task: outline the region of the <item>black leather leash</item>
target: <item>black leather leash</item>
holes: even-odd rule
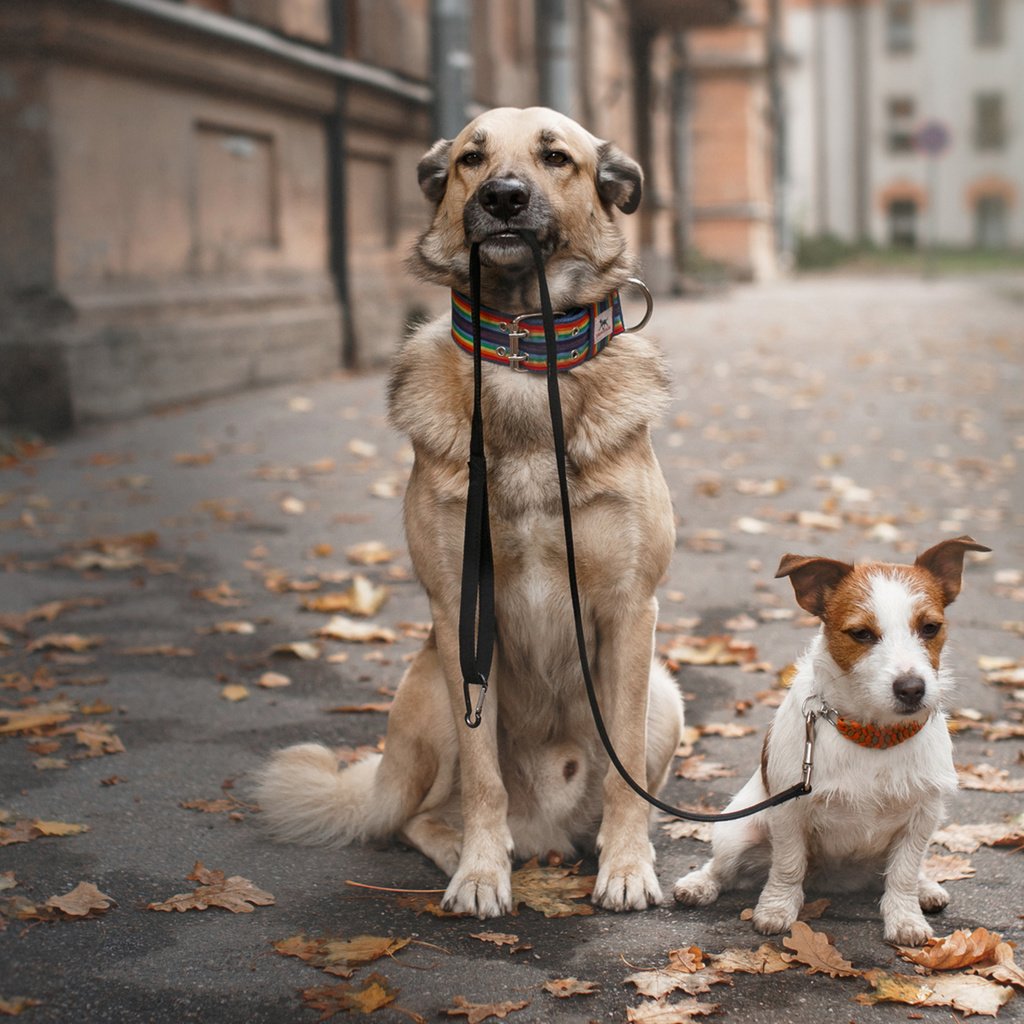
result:
[[[470,276],[474,345],[474,402],[471,436],[459,630],[461,667],[466,710],[466,724],[472,728],[479,727],[495,641],[494,576],[487,507],[486,462],[484,455],[481,398],[480,264],[478,243],[473,243],[470,250]],[[748,808],[715,814],[684,810],[665,803],[647,791],[629,773],[615,752],[600,709],[588,659],[576,572],[566,460],[566,448],[558,379],[554,315],[546,280],[543,256],[534,233],[523,230],[517,232],[531,249],[537,273],[547,352],[547,390],[560,492],[567,565],[577,646],[586,691],[597,732],[614,768],[630,788],[650,804],[672,817],[701,822],[727,821],[746,817],[809,793],[813,751],[813,716],[808,716],[802,780],[790,788]],[[474,707],[469,688],[473,686],[482,687]]]

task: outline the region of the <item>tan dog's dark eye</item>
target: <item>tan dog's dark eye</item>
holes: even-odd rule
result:
[[[476,167],[483,163],[484,157],[483,152],[470,150],[460,155],[457,161],[459,165],[467,167]]]
[[[554,150],[545,150],[543,154],[543,160],[547,165],[557,167],[565,166],[571,163],[571,159],[565,152]]]
[[[942,628],[942,623],[936,622],[930,622],[922,625],[919,630],[921,637],[926,640],[934,639],[938,635]]]
[[[862,644],[874,644],[878,639],[873,631],[867,628],[859,628],[853,629],[847,631],[848,635],[856,642]]]

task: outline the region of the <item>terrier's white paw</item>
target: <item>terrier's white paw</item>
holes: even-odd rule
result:
[[[884,936],[885,940],[896,945],[907,946],[923,946],[933,935],[933,929],[921,915],[908,914],[893,920],[885,919]]]
[[[698,870],[689,873],[676,881],[673,890],[674,899],[679,903],[690,906],[706,906],[715,902],[720,894],[720,886],[714,879],[703,870]]]
[[[941,885],[929,879],[920,879],[918,889],[918,898],[921,909],[926,913],[936,913],[944,909],[949,903],[949,894]]]
[[[756,930],[763,934],[776,934],[788,931],[797,919],[803,904],[802,888],[791,891],[777,891],[768,896],[763,893],[753,913],[753,924]]]

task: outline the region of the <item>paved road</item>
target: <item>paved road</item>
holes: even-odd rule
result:
[[[625,976],[663,964],[668,950],[696,946],[709,955],[761,941],[740,916],[753,894],[729,894],[711,909],[546,918],[532,910],[488,924],[418,914],[391,895],[344,885],[434,889],[444,882],[419,855],[396,845],[334,852],[272,845],[261,837],[244,776],[274,746],[311,737],[351,748],[378,742],[382,714],[328,712],[328,708],[386,701],[428,612],[401,545],[400,494],[409,452],[383,419],[383,377],[370,375],[268,389],[83,433],[0,470],[0,705],[48,719],[32,734],[0,735],[1,802],[8,832],[23,820],[80,824],[89,831],[0,846],[1,923],[0,996],[38,999],[23,1015],[31,1022],[289,1022],[315,1019],[298,990],[340,982],[270,946],[293,935],[394,935],[419,942],[356,974],[357,986],[375,968],[400,990],[396,1005],[434,1020],[461,995],[470,1002],[529,1001],[509,1021],[621,1021],[641,999]],[[1021,462],[1024,457],[1024,282],[829,278],[733,291],[707,300],[662,303],[654,325],[675,369],[675,402],[655,438],[676,502],[679,545],[662,597],[660,640],[726,633],[750,643],[767,671],[682,664],[690,725],[751,725],[746,737],[702,736],[694,751],[738,774],[706,781],[672,780],[671,800],[721,804],[754,766],[771,709],[759,698],[812,635],[796,618],[788,586],[771,579],[783,551],[904,559],[945,536],[968,532],[995,550],[967,567],[965,591],[951,614],[961,710],[956,759],[1024,774],[1021,739],[996,739],[986,723],[1022,720],[1021,693],[987,681],[979,656],[1022,659],[1024,606]],[[698,998],[719,1005],[723,1019],[765,1022],[947,1020],[950,1010],[853,1003],[866,984],[793,970],[771,976],[739,975]],[[949,883],[953,898],[937,929],[983,926],[1024,941],[1024,856],[984,846],[968,856],[975,876]],[[314,661],[270,652],[278,645],[307,640],[330,616],[302,609],[304,599],[345,589],[354,570],[390,592],[372,621],[397,631],[396,643],[319,642]],[[858,968],[897,966],[896,954],[882,942],[875,894],[834,895],[823,917],[814,922]],[[247,913],[150,911],[147,905],[194,888],[186,878],[197,860],[272,893],[276,902]],[[34,921],[32,909],[84,881],[92,882],[117,905],[88,920]],[[951,804],[950,821],[1000,823],[1021,811],[1021,794],[964,790]],[[672,839],[657,822],[653,831],[664,886],[706,856],[698,839]],[[539,986],[570,975],[600,985],[598,994],[556,1000]],[[348,563],[346,549],[373,540],[396,552],[390,561],[360,568]],[[484,930],[515,934],[531,948],[513,952],[471,936]],[[258,685],[267,671],[289,677],[286,688]],[[52,621],[23,614],[51,602]],[[180,804],[232,799],[205,812]],[[999,1016],[1023,1019],[1020,997]],[[390,1006],[375,1019],[408,1020]],[[233,686],[245,686],[244,700],[226,699]]]

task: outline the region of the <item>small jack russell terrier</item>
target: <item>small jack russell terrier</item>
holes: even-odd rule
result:
[[[710,905],[724,889],[767,867],[767,879],[752,917],[755,928],[765,934],[784,932],[796,921],[804,899],[803,883],[809,865],[831,880],[849,878],[849,870],[836,874],[837,864],[863,866],[885,878],[881,907],[885,940],[902,945],[921,945],[934,933],[921,913],[943,910],[949,900],[945,890],[922,873],[923,856],[942,814],[944,797],[956,789],[957,781],[942,700],[951,680],[939,661],[946,635],[944,610],[960,593],[965,552],[990,550],[966,536],[942,542],[919,555],[913,565],[874,563],[855,566],[822,557],[783,556],[776,578],[790,577],[799,606],[822,619],[821,629],[798,664],[795,678],[765,737],[760,768],[730,803],[728,811],[752,805],[800,781],[807,737],[814,738],[812,792],[748,818],[714,825],[712,860],[676,882],[675,900],[688,905]]]

